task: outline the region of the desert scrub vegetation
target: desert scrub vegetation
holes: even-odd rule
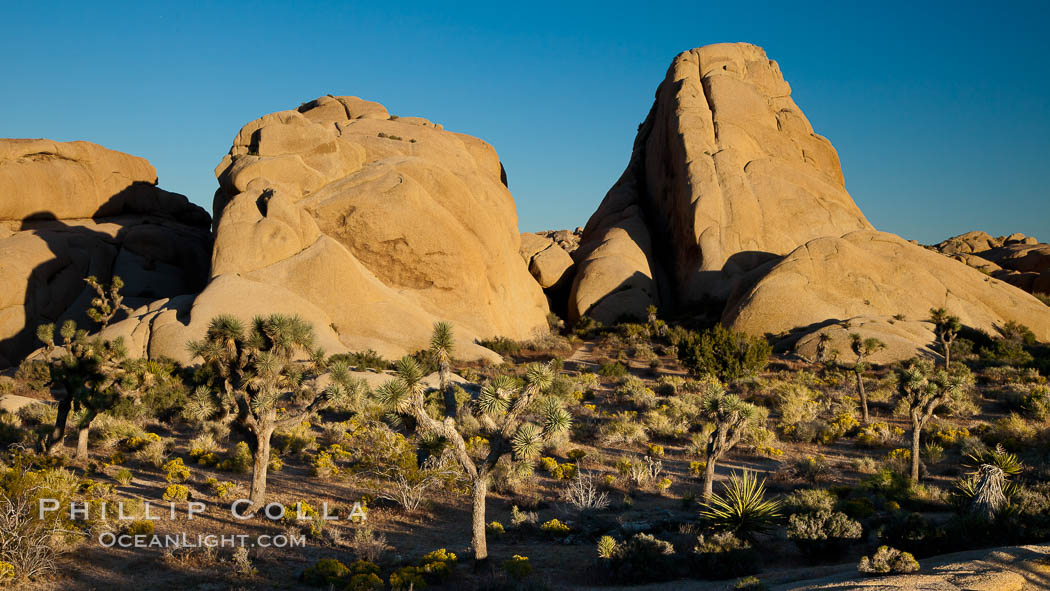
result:
[[[756,374],[764,368],[772,351],[767,341],[761,338],[751,337],[745,333],[733,331],[718,325],[701,333],[686,333],[675,343],[677,354],[683,366],[696,375],[712,375],[725,382]]]

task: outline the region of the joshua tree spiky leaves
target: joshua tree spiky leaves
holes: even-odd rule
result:
[[[398,412],[413,417],[420,433],[444,438],[452,448],[453,455],[471,481],[472,497],[472,541],[475,561],[483,561],[488,557],[485,524],[485,506],[491,472],[502,458],[509,456],[515,461],[530,462],[539,456],[545,442],[571,427],[571,417],[554,397],[547,399],[535,417],[530,417],[532,404],[553,383],[553,371],[549,365],[532,364],[528,367],[520,388],[514,379],[504,376],[497,376],[485,384],[475,403],[475,409],[481,416],[481,433],[489,442],[489,452],[477,461],[469,454],[460,428],[453,417],[435,418],[426,412],[422,369],[412,357],[404,357],[397,364],[397,377],[376,390],[380,400]],[[528,418],[535,418],[539,424],[529,422]]]
[[[313,348],[314,336],[312,326],[298,316],[273,315],[254,319],[250,330],[245,330],[237,318],[224,315],[213,319],[204,338],[188,344],[191,354],[202,359],[206,370],[210,371],[219,383],[220,397],[214,408],[232,405],[236,413],[233,425],[249,435],[248,441],[253,453],[253,475],[249,499],[253,511],[265,503],[267,471],[269,466],[271,437],[275,430],[289,428],[347,395],[353,386],[347,365],[343,363],[332,363],[327,369],[323,351]],[[326,369],[331,373],[331,385],[322,390],[317,382]],[[302,401],[300,408],[282,413],[281,409],[290,405],[294,399]],[[306,360],[297,360],[296,355],[307,355]]]
[[[865,424],[869,424],[869,414],[868,401],[863,382],[863,375],[868,366],[865,360],[873,354],[885,348],[885,343],[875,338],[869,338],[865,339],[856,333],[850,333],[851,344],[851,348],[857,358],[853,368],[855,375],[858,392],[861,400],[863,420]]]
[[[952,315],[944,308],[936,308],[930,310],[930,320],[934,325],[936,338],[941,347],[944,358],[944,364],[945,368],[950,367],[950,360],[951,346],[962,327],[960,320],[957,316]]]
[[[114,276],[110,285],[107,286],[99,282],[95,276],[89,276],[85,280],[94,290],[97,295],[91,301],[91,307],[87,312],[89,317],[99,323],[100,329],[105,329],[116,314],[122,310],[130,313],[132,309],[122,303],[124,297],[118,292],[125,285],[119,276]]]
[[[713,494],[713,486],[716,463],[741,440],[756,415],[755,405],[742,401],[737,395],[727,394],[721,388],[705,397],[702,403],[701,416],[714,423],[714,429],[710,435],[706,447],[706,464],[704,478],[704,500],[709,501]]]
[[[911,477],[914,482],[918,482],[920,474],[920,439],[922,430],[938,408],[967,395],[961,379],[943,370],[936,370],[930,361],[921,359],[912,361],[899,371],[898,396],[908,410],[912,425],[911,464]]]
[[[446,414],[454,417],[457,411],[455,397],[450,384],[452,355],[454,351],[454,342],[452,325],[446,322],[436,322],[434,326],[429,350],[438,367],[439,375],[439,388],[444,398]]]

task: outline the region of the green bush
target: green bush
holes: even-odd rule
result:
[[[345,580],[350,573],[350,571],[344,564],[337,560],[332,558],[322,558],[303,572],[302,579],[304,583],[312,586],[323,587],[337,584]]]
[[[825,559],[839,557],[852,544],[861,539],[863,532],[861,524],[841,512],[824,510],[812,513],[791,514],[787,531],[788,538],[793,540],[805,556],[811,559]]]
[[[674,548],[672,544],[648,534],[638,533],[626,542],[618,544],[607,561],[607,573],[615,583],[637,584],[670,580],[676,577],[674,557]]]
[[[512,339],[503,336],[499,336],[491,339],[479,341],[478,344],[495,352],[503,356],[512,356],[518,354],[521,349],[521,344]]]
[[[690,558],[690,569],[693,576],[709,579],[724,579],[743,576],[759,572],[762,566],[762,555],[748,543],[729,532],[721,532],[716,534],[699,536]]]
[[[627,375],[628,371],[626,366],[618,361],[609,361],[601,364],[598,371],[598,374],[604,377],[617,378],[621,378]]]
[[[696,375],[712,375],[725,382],[736,380],[742,377],[757,374],[764,368],[772,351],[768,342],[764,339],[750,336],[745,333],[731,330],[719,325],[700,333],[688,333],[678,345],[677,350],[679,359],[684,367]]]
[[[879,547],[872,557],[862,557],[858,566],[859,572],[865,574],[905,574],[917,572],[920,567],[913,555],[884,545]]]
[[[506,560],[501,564],[502,569],[507,575],[516,580],[520,580],[525,578],[531,574],[532,568],[527,557],[515,555],[510,559]]]
[[[833,510],[837,501],[837,497],[830,491],[826,489],[799,489],[784,497],[783,504],[785,511],[790,514],[816,512]]]

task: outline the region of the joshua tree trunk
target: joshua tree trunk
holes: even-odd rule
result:
[[[80,459],[86,459],[88,456],[88,441],[90,425],[85,424],[78,427],[78,439],[75,458]]]
[[[703,497],[705,501],[709,501],[713,495],[713,485],[715,474],[716,463],[718,458],[709,454],[705,469]]]
[[[474,549],[475,565],[488,559],[486,533],[486,500],[489,483],[487,471],[483,471],[474,481],[472,495],[472,542]]]
[[[920,467],[920,461],[919,456],[920,450],[921,422],[917,416],[913,415],[913,426],[911,450],[911,477],[912,481],[917,483],[919,481]]]
[[[453,392],[450,386],[451,376],[451,367],[447,360],[442,359],[439,365],[439,387],[443,395],[445,403],[446,416],[456,416],[457,412],[457,403]]]
[[[49,455],[54,455],[62,445],[65,433],[67,423],[72,404],[72,395],[68,393],[59,402],[55,424],[47,440],[46,453]]]
[[[856,370],[856,380],[862,407],[863,424],[869,424],[869,415],[868,402],[865,389],[864,388],[862,372]]]
[[[252,481],[249,498],[252,510],[256,510],[264,504],[265,499],[267,475],[270,457],[271,437],[274,427],[270,425],[262,428],[257,432],[257,442],[254,454],[254,460]]]
[[[951,340],[943,340],[943,344],[945,365],[946,371],[950,366],[950,358]]]

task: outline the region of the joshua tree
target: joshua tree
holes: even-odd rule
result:
[[[930,309],[931,316],[929,321],[935,325],[935,334],[938,342],[941,346],[944,357],[944,364],[945,368],[950,367],[950,360],[951,346],[962,327],[958,317],[950,314],[945,308]]]
[[[704,500],[711,501],[716,463],[742,439],[756,416],[756,408],[752,404],[742,401],[738,396],[725,393],[722,389],[709,395],[703,400],[701,413],[702,417],[714,423],[714,429],[708,439],[706,450],[706,465],[704,477]]]
[[[935,370],[933,364],[927,360],[913,360],[905,367],[899,371],[899,398],[907,408],[912,425],[911,464],[911,479],[915,482],[919,481],[920,459],[920,442],[921,432],[936,410],[943,405],[950,407],[952,403],[959,402],[967,394],[961,379],[942,370]]]
[[[122,303],[123,297],[118,291],[124,286],[122,279],[118,276],[114,276],[109,286],[102,284],[93,276],[89,276],[85,280],[95,291],[97,295],[91,302],[91,307],[88,311],[88,316],[100,324],[100,329],[105,329],[116,314],[122,310],[130,313],[132,309]]]
[[[858,333],[850,333],[852,351],[856,356],[856,361],[853,367],[855,375],[858,392],[861,400],[863,421],[866,425],[869,421],[869,416],[868,401],[863,382],[863,375],[868,366],[865,360],[871,355],[885,348],[886,345],[878,339],[874,338],[863,339]]]
[[[438,366],[439,376],[439,389],[444,397],[446,413],[449,416],[455,416],[457,410],[455,397],[450,384],[452,354],[454,350],[454,338],[451,324],[444,322],[435,322],[431,339],[430,352]]]
[[[249,434],[248,443],[253,453],[253,474],[250,492],[251,510],[255,510],[264,504],[272,434],[275,430],[289,428],[347,395],[353,386],[347,365],[334,362],[331,367],[331,385],[321,391],[318,381],[325,369],[324,354],[320,349],[313,350],[314,334],[311,325],[298,316],[273,315],[253,320],[251,330],[245,331],[238,318],[222,315],[213,319],[203,340],[190,342],[188,347],[192,355],[202,358],[204,366],[213,373],[221,384],[220,399],[214,408],[232,405],[237,413],[232,425]],[[290,406],[294,401],[300,401],[299,409],[283,412],[282,407]],[[308,359],[299,362],[295,355],[308,354]]]
[[[452,417],[434,418],[426,411],[422,369],[412,357],[404,357],[397,364],[397,378],[381,386],[377,392],[382,401],[400,413],[409,415],[415,420],[417,430],[424,434],[441,437],[452,447],[452,453],[470,480],[472,491],[472,540],[475,562],[488,558],[485,525],[485,506],[491,472],[502,458],[509,456],[518,461],[530,462],[540,455],[544,443],[571,427],[571,417],[554,397],[546,399],[536,418],[540,424],[529,422],[530,406],[553,382],[553,372],[549,365],[532,364],[527,368],[523,386],[519,387],[516,380],[505,376],[498,376],[485,384],[474,405],[481,416],[481,435],[488,440],[489,451],[483,458],[475,459],[469,454],[460,427]]]
[[[78,330],[75,322],[70,320],[65,322],[59,332],[62,339],[61,348],[56,347],[54,325],[48,324],[37,327],[37,336],[45,344],[45,357],[48,361],[51,383],[64,392],[58,403],[56,422],[45,444],[47,453],[53,455],[62,445],[70,411],[79,412],[77,423],[78,429],[77,458],[86,458],[88,451],[88,438],[90,426],[99,413],[111,408],[123,395],[127,394],[125,379],[129,374],[125,363],[127,352],[121,337],[113,341],[89,337],[86,331]]]

